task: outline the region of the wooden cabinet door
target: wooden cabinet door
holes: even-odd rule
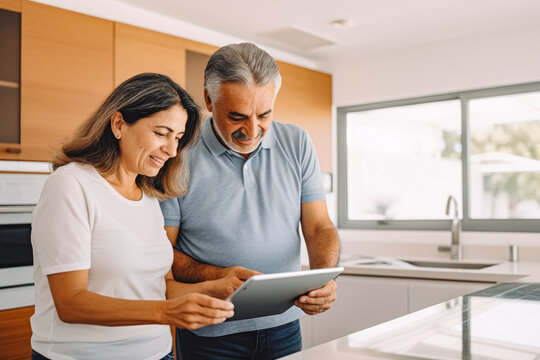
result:
[[[21,16],[20,11],[21,5],[21,1],[12,1],[0,0],[0,159],[2,153],[6,153],[18,152],[20,149],[20,38]]]
[[[132,76],[144,72],[154,72],[166,75],[183,87],[185,87],[185,53],[184,40],[180,38],[165,34],[132,26],[120,23],[115,23],[115,87]]]
[[[332,92],[331,75],[307,69],[278,61],[278,64],[282,78],[282,85],[276,99],[274,119],[278,121],[295,124],[306,130],[314,143],[322,172],[332,172]]]
[[[63,141],[72,135],[74,131],[99,105],[113,88],[113,22],[92,17],[24,0],[22,8],[21,83],[21,152],[16,159],[23,160],[51,160]]]
[[[15,79],[7,79],[0,75],[0,110],[1,117],[0,124],[1,139],[8,137],[12,139],[18,137],[20,130],[20,87],[19,78]],[[0,24],[0,36],[9,36],[8,39],[0,39],[0,43],[3,43],[0,48],[4,49],[6,44],[5,40],[12,45],[14,41],[19,41],[20,33],[15,36],[10,36],[17,31],[9,24]],[[16,155],[11,152],[20,152],[20,144],[18,139],[14,142],[2,143],[0,139],[0,159],[8,158]],[[0,0],[0,9],[17,13],[21,13],[22,4],[22,0]],[[5,54],[0,51],[0,66],[5,67],[9,64],[11,59],[19,58],[20,54],[13,54],[7,53]],[[5,59],[9,57],[10,60]]]
[[[34,312],[34,306],[22,308],[0,311],[0,359],[8,359],[13,360],[24,359],[26,360],[30,358],[31,350],[31,346],[30,341],[32,333],[30,323],[30,318]]]
[[[22,0],[0,0],[0,9],[3,9],[16,12],[21,12],[22,2]]]

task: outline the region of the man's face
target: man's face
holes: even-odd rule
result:
[[[271,125],[273,114],[273,109],[276,96],[275,91],[275,84],[272,82],[266,85],[245,87],[240,84],[234,83],[221,83],[219,94],[217,99],[210,99],[205,89],[205,98],[208,111],[212,112],[214,123],[214,131],[223,144],[246,158],[255,150]]]

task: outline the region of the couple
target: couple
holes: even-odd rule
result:
[[[168,324],[177,327],[177,353],[180,359],[273,359],[301,350],[301,338],[298,320],[303,312],[313,315],[329,309],[336,296],[336,284],[332,282],[299,298],[292,309],[280,315],[222,323],[235,314],[232,304],[223,300],[253,274],[299,270],[300,244],[299,224],[306,242],[311,268],[336,266],[339,250],[337,232],[328,217],[315,151],[306,133],[297,127],[272,121],[273,105],[282,80],[276,62],[266,53],[251,43],[224,46],[211,56],[205,71],[205,101],[212,116],[200,126],[198,108],[186,92],[166,76],[155,74],[140,74],[122,83],[83,125],[54,161],[55,172],[49,177],[34,213],[32,237],[37,308],[32,319],[32,359],[173,359],[172,339]]]

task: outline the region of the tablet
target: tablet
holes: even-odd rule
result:
[[[234,304],[234,316],[227,321],[245,319],[280,314],[284,312],[294,305],[294,301],[301,295],[305,294],[311,290],[317,289],[323,286],[329,281],[334,279],[343,271],[343,267],[337,267],[302,271],[257,275],[253,276],[247,280],[232,294],[226,299]]]

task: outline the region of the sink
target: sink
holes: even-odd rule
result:
[[[513,282],[528,275],[526,274],[517,272],[517,268],[508,266],[504,261],[475,259],[458,260],[454,260],[442,258],[422,258],[404,257],[407,255],[402,254],[403,258],[400,257],[351,255],[340,262],[340,266],[345,267],[345,273],[350,275],[391,277],[404,278],[432,279],[462,281],[495,282]]]
[[[369,257],[361,257],[350,262],[351,265],[356,266],[392,267],[397,268],[432,268],[455,269],[478,270],[497,265],[499,263],[470,262],[464,261],[453,261],[441,259],[442,260],[435,260],[424,259],[426,260],[401,259],[386,257]]]
[[[451,262],[427,261],[400,260],[414,266],[426,268],[439,268],[462,269],[470,269],[474,270],[483,269],[491,266],[498,265],[491,263],[473,263]]]

